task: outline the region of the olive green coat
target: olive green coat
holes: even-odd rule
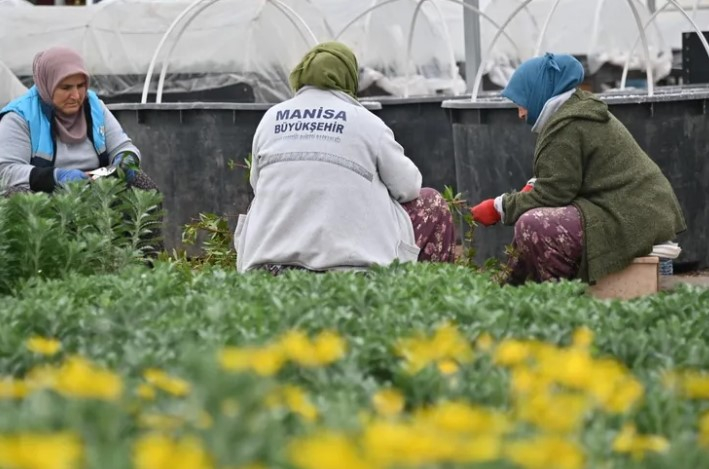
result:
[[[513,224],[528,210],[541,207],[560,207],[572,204],[578,208],[582,216],[584,235],[584,252],[578,276],[585,281],[593,282],[611,273],[625,268],[636,257],[647,255],[655,244],[674,239],[676,234],[685,230],[686,226],[679,203],[669,182],[658,167],[640,147],[626,128],[609,112],[607,105],[588,92],[577,90],[550,118],[539,134],[534,156],[533,171],[537,180],[532,192],[505,194],[503,200],[504,224]]]

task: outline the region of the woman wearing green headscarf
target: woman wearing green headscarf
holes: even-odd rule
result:
[[[421,173],[394,138],[393,131],[357,101],[359,67],[354,53],[342,43],[330,42],[318,45],[308,52],[290,74],[290,82],[296,96],[269,109],[258,126],[253,142],[250,182],[255,196],[248,214],[240,216],[235,235],[238,270],[266,269],[276,274],[284,269],[295,268],[316,271],[347,269],[365,269],[374,264],[386,265],[398,259],[403,262],[420,260],[452,262],[455,237],[451,215],[441,195],[432,189],[421,188]]]

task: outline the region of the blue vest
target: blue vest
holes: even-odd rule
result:
[[[0,119],[9,112],[14,112],[21,116],[27,123],[29,128],[32,151],[30,164],[37,167],[53,167],[55,160],[55,151],[56,147],[55,140],[53,112],[52,106],[43,102],[40,97],[37,89],[34,85],[27,93],[6,105],[0,112]],[[103,108],[100,100],[94,91],[88,90],[83,111],[86,115],[87,126],[90,130],[89,137],[99,158],[99,166],[108,166],[108,155],[106,151],[105,130],[105,122]]]

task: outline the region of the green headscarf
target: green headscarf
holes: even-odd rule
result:
[[[358,65],[356,57],[351,49],[339,42],[326,42],[318,45],[309,51],[291,73],[289,81],[292,88],[297,92],[301,87],[309,85],[324,89],[331,89],[345,92],[355,98],[358,88]]]

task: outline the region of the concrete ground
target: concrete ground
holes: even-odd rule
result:
[[[670,290],[680,283],[685,283],[699,286],[709,288],[709,272],[705,271],[693,273],[665,276],[660,275],[660,290]]]

